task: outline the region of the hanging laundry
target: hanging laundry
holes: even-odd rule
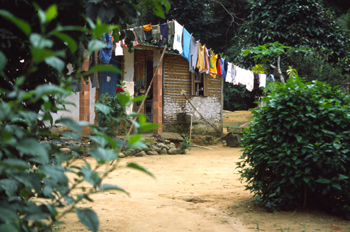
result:
[[[224,58],[221,58],[220,61],[221,71],[222,75],[221,75],[224,79],[225,81],[226,77],[225,65],[225,61]]]
[[[274,75],[272,74],[271,73],[267,79],[269,81],[275,81]]]
[[[169,41],[168,32],[168,24],[166,23],[160,25],[161,40],[159,42],[159,48],[162,44],[162,41],[166,41],[166,45],[169,46],[168,41]]]
[[[246,73],[245,70],[237,66],[235,66],[235,70],[236,72],[235,77],[233,81],[234,86],[235,85],[239,85],[244,84],[245,86],[245,77]]]
[[[190,58],[189,71],[193,73],[195,73],[196,65],[197,65],[198,53],[198,42],[196,42],[194,37],[192,36],[191,35],[190,50]]]
[[[129,33],[126,33],[126,36],[128,39],[129,37],[132,42],[133,44],[133,47],[135,47],[139,45],[139,43],[134,29],[132,28],[131,28],[126,31]],[[121,41],[121,46],[124,47],[129,47],[126,44],[125,39],[124,39],[122,40]],[[131,34],[130,35],[130,30],[133,33]]]
[[[227,72],[225,82],[233,83],[233,72],[232,74],[233,70],[233,64],[229,62],[227,64]]]
[[[237,72],[236,67],[233,63],[232,66],[232,83],[235,83],[236,75]]]
[[[113,44],[112,37],[110,33],[106,33],[102,35],[102,40],[105,44],[106,42],[106,47],[101,49],[99,54],[99,58],[101,62],[101,63],[105,64],[109,64],[110,61],[112,56]]]
[[[228,60],[227,62],[224,58],[224,64],[225,76],[226,74],[225,79],[227,75],[228,64]]]
[[[115,51],[115,56],[123,56],[124,55],[123,52],[123,48],[121,46],[121,41],[117,41],[119,42],[115,43],[116,46]]]
[[[220,54],[218,54],[218,58],[216,63],[217,69],[217,76],[220,77],[221,77],[222,73],[221,64],[220,60],[221,62],[221,58]]]
[[[209,58],[210,60],[210,58],[208,49],[205,47],[204,58],[205,56],[205,64],[206,68],[205,73],[208,74],[209,74],[210,66]]]
[[[133,43],[133,47],[135,47],[139,45],[139,43],[134,29],[132,28],[128,29],[133,32],[133,36],[134,35],[132,39]]]
[[[171,21],[167,23],[168,27],[168,37],[169,35],[168,39],[170,40],[171,37],[174,36],[175,32],[174,20]]]
[[[265,89],[266,85],[266,74],[259,74],[260,81],[259,86],[260,87],[264,87]]]
[[[173,45],[173,49],[178,51],[180,55],[183,51],[182,46],[182,40],[183,26],[181,25],[176,21],[174,21],[174,25],[175,31]]]
[[[190,62],[190,47],[191,39],[191,35],[184,27],[183,30],[183,52],[180,54]]]
[[[210,68],[209,74],[214,78],[216,78],[217,73],[217,69],[216,62],[217,64],[218,55],[215,55],[212,51],[211,62],[213,64],[213,68]]]
[[[211,70],[213,67],[214,69],[213,60],[211,59],[212,55],[212,54],[211,50],[208,50],[209,56],[209,61]]]
[[[159,24],[157,25],[152,25],[152,31],[153,37],[153,41],[161,41],[161,37],[160,28]]]
[[[142,26],[137,26],[139,27],[134,27],[134,32],[135,30],[136,37],[138,41],[139,42],[141,43],[145,41],[146,39],[145,33]]]
[[[198,44],[198,58],[196,67],[198,68],[200,73],[201,73],[205,72],[204,55],[204,45],[203,47],[199,41]]]
[[[246,70],[247,71],[246,84],[246,89],[251,92],[252,92],[252,91],[254,87],[254,73],[252,71]]]
[[[147,38],[144,40],[151,40],[153,39],[152,26],[151,24],[145,24],[147,25],[143,25],[143,29],[145,34],[145,38]]]

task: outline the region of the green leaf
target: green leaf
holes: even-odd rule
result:
[[[63,136],[74,140],[78,140],[79,139],[79,135],[77,133],[71,132],[65,132],[60,134],[62,135],[60,136]]]
[[[296,136],[297,141],[300,143],[302,139],[302,136]]]
[[[96,65],[91,68],[89,69],[91,70],[82,73],[83,76],[88,76],[93,73],[95,72],[108,71],[117,73],[122,74],[123,74],[122,71],[114,66],[107,65],[101,64],[97,65]]]
[[[102,189],[104,190],[102,191],[115,190],[123,192],[129,196],[130,194],[128,192],[121,188],[117,186],[108,184],[103,184]]]
[[[91,53],[96,50],[98,50],[102,48],[106,47],[106,44],[99,40],[95,39],[96,40],[91,40],[88,45],[88,52]]]
[[[25,21],[14,16],[10,13],[6,11],[2,10],[0,10],[0,15],[9,20],[13,23],[24,32],[27,36],[31,33],[31,29],[30,24]]]
[[[337,183],[332,183],[332,185],[333,187],[338,189],[341,190],[341,185]]]
[[[306,182],[304,183],[308,183],[310,181],[311,177],[307,176],[308,177],[303,177],[303,180]]]
[[[83,167],[82,166],[81,171],[84,177],[84,180],[88,182],[94,186],[95,187],[99,186],[101,183],[101,178],[99,177],[97,172],[93,172],[89,166],[85,167]]]
[[[98,162],[105,161],[112,161],[118,158],[118,154],[114,151],[109,149],[105,149],[100,147],[96,149],[90,151],[90,153],[93,157],[97,159]]]
[[[6,65],[7,61],[7,59],[5,55],[0,50],[0,71],[4,69]]]
[[[104,148],[108,143],[108,140],[101,136],[89,136],[89,138],[97,143],[102,147]]]
[[[76,208],[76,212],[80,221],[89,229],[94,232],[98,232],[99,222],[97,215],[94,211],[90,209]]]
[[[70,49],[73,54],[77,49],[77,44],[75,40],[71,37],[66,34],[58,32],[57,30],[55,33],[54,31],[54,35],[60,39],[65,43],[67,43],[68,48]]]
[[[348,176],[347,176],[340,174],[339,175],[338,180],[341,180],[348,179]]]
[[[128,163],[126,167],[133,169],[138,170],[154,178],[156,177],[150,172],[146,169],[142,167],[135,163]]]
[[[39,167],[39,171],[45,175],[50,177],[51,178],[56,182],[58,182],[64,185],[68,184],[68,179],[64,172],[65,170],[62,166],[47,164],[49,165],[42,165]]]
[[[121,27],[118,25],[111,25],[103,24],[99,24],[99,20],[98,18],[97,23],[94,29],[93,28],[93,33],[92,33],[94,37],[95,38],[99,38],[102,34],[107,33],[112,30],[118,29]]]
[[[33,138],[26,138],[21,140],[16,144],[16,148],[20,151],[26,154],[29,154],[34,156],[37,158],[32,158],[32,160],[34,160],[40,163],[48,163],[49,161],[49,157],[47,151],[44,146],[44,145],[40,143],[36,140]]]
[[[39,17],[41,24],[44,24],[46,21],[46,16],[45,12],[38,7],[36,7],[37,11],[37,13]],[[35,6],[37,6],[36,3]]]
[[[106,115],[110,114],[111,110],[111,108],[103,104],[99,103],[95,103],[96,112],[97,111],[99,111]]]
[[[141,133],[145,133],[145,132],[153,130],[158,128],[159,126],[158,124],[152,123],[144,123],[144,124],[140,126],[139,132]]]
[[[143,139],[142,135],[136,135],[138,134],[134,135],[128,140],[128,141],[130,145],[131,145],[138,142]]]
[[[51,48],[53,46],[53,42],[52,40],[48,40],[44,38],[39,34],[35,33],[34,33],[30,35],[30,41],[34,48],[41,48],[39,49],[47,48]]]
[[[138,102],[143,100],[147,98],[147,96],[139,96],[132,99],[133,102]]]
[[[78,122],[77,122],[70,118],[62,118],[58,120],[57,119],[55,123],[60,123],[66,126],[71,129],[80,134],[82,133],[82,129]]]
[[[58,13],[57,12],[57,6],[54,4],[52,5],[47,9],[45,13],[47,23],[48,22],[49,22],[56,17]]]
[[[56,85],[44,84],[46,85],[39,85],[35,90],[35,97],[34,101],[36,101],[44,96],[57,95],[67,96],[71,94],[71,92],[64,89]]]
[[[309,168],[308,166],[305,170],[305,174],[308,174],[311,170],[310,166]]]
[[[57,71],[62,72],[64,68],[65,64],[62,60],[56,57],[52,56],[52,57],[45,58],[45,63],[46,63],[57,70]]]
[[[139,123],[140,125],[144,125],[146,122],[146,120],[147,116],[143,114],[142,113],[139,117]]]
[[[123,93],[118,93],[117,96],[117,98],[119,102],[122,106],[126,106],[129,103],[130,99],[130,95],[126,92],[121,92]]]
[[[21,170],[25,170],[30,168],[29,164],[26,162],[21,160],[15,159],[9,159],[2,161],[1,165],[3,165],[7,167],[7,168],[11,168]]]

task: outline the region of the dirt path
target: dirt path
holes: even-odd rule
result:
[[[239,175],[235,167],[241,153],[239,148],[218,147],[208,150],[200,148],[194,148],[185,155],[170,155],[139,157],[130,157],[123,159],[120,163],[136,162],[149,170],[156,176],[156,180],[142,173],[129,169],[119,169],[112,173],[104,183],[119,185],[130,193],[130,197],[118,192],[106,192],[93,195],[94,203],[84,202],[79,206],[93,208],[97,212],[100,222],[99,231],[153,232],[197,231],[206,232],[253,232],[258,227],[265,232],[280,231],[281,226],[285,231],[305,231],[310,232],[327,231],[333,231],[330,226],[340,227],[342,231],[350,231],[350,222],[324,213],[311,211],[281,212],[270,213],[251,203],[252,195],[244,190],[244,186],[238,181]],[[63,218],[67,224],[60,226],[60,231],[88,231],[79,221],[77,217],[72,213]],[[89,163],[94,164],[93,159],[88,159]]]

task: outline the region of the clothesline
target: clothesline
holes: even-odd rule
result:
[[[219,54],[215,54],[213,50],[201,44],[200,40],[196,41],[196,39],[185,29],[184,25],[180,25],[176,20],[168,21],[166,23],[155,25],[147,24],[142,26],[138,26],[127,29],[132,31],[134,35],[133,42],[134,47],[145,41],[158,41],[158,46],[161,47],[163,40],[168,46],[170,38],[174,38],[172,49],[178,51],[180,55],[184,57],[189,63],[189,71],[193,73],[197,72],[208,74],[214,78],[224,78],[225,81],[236,85],[245,85],[248,91],[252,91],[254,87],[254,81],[258,82],[260,87],[266,87],[266,74],[255,73],[249,70],[243,69],[221,57]],[[116,56],[123,56],[123,51],[122,47],[126,47],[124,40],[115,42],[116,46],[115,53]]]

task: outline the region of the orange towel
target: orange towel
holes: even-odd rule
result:
[[[150,24],[145,24],[147,25],[143,25],[143,30],[147,32],[148,31],[152,30],[152,25]]]

